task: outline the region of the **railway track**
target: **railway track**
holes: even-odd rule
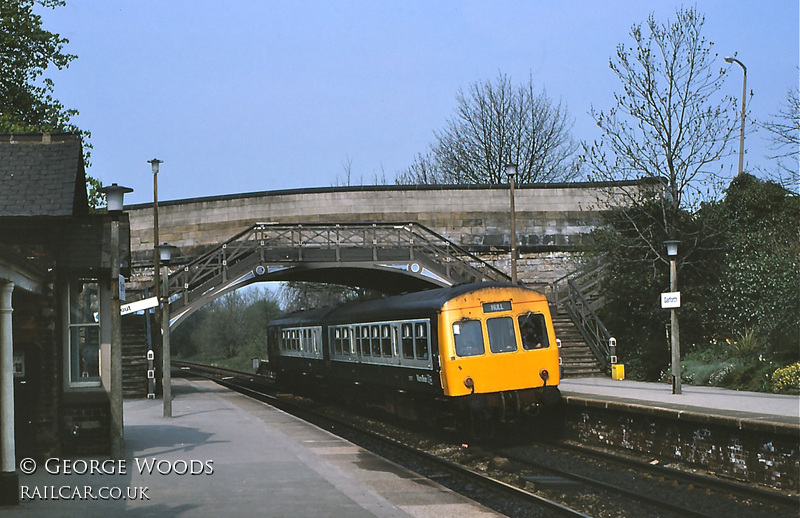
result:
[[[264,376],[182,362],[172,362],[184,372],[202,376],[269,403],[345,438],[508,516],[648,516],[652,517],[769,516],[796,516],[800,503],[796,498],[698,475],[571,446],[544,444],[507,446],[495,445],[490,449],[444,442],[427,434],[400,429],[363,416],[339,415],[340,411],[298,404],[267,389],[272,381]]]

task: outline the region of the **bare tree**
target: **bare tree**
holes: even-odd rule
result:
[[[715,197],[722,184],[722,164],[717,171],[711,170],[720,159],[731,154],[729,143],[736,128],[735,99],[719,94],[729,67],[720,68],[712,43],[702,36],[704,17],[694,9],[681,9],[676,12],[676,19],[662,24],[650,16],[645,27],[634,25],[631,30],[632,46],[618,45],[616,55],[610,61],[610,67],[620,80],[624,92],[615,94],[616,106],[605,112],[592,109],[591,113],[602,132],[600,141],[584,147],[584,158],[591,170],[591,176],[603,180],[618,180],[653,178],[663,182],[664,191],[657,196],[661,209],[643,229],[639,219],[636,229],[644,244],[664,261],[660,240],[666,237],[698,242],[703,228],[692,223],[693,232],[681,227],[681,211],[694,211],[704,201]],[[627,201],[634,211],[638,205],[637,193],[631,191]]]
[[[579,148],[569,133],[574,122],[563,103],[554,104],[544,90],[540,93],[535,90],[531,77],[525,84],[513,85],[507,75],[501,73],[496,81],[477,82],[470,85],[466,93],[460,89],[457,95],[457,107],[454,115],[442,130],[434,133],[436,140],[425,155],[420,153],[413,164],[397,178],[397,183],[405,184],[506,183],[505,164],[518,163],[518,182],[525,183],[567,180],[575,175],[573,156]]]
[[[282,308],[287,312],[291,312],[338,305],[346,302],[368,298],[374,298],[380,296],[376,292],[340,285],[298,281],[292,281],[281,284],[277,294]]]
[[[797,88],[788,90],[785,103],[773,117],[771,121],[761,123],[761,127],[768,131],[771,144],[770,149],[776,153],[768,158],[776,161],[778,168],[778,181],[785,187],[797,192],[800,188],[799,182],[800,176],[798,169],[798,161],[800,153],[800,94]]]

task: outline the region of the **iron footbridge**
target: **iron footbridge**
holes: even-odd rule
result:
[[[165,284],[170,302],[170,328],[175,326],[197,309],[226,293],[256,282],[275,281],[302,281],[330,283],[376,290],[388,294],[408,292],[469,282],[490,281],[511,282],[506,274],[442,236],[418,223],[307,224],[256,223],[248,228],[188,263],[174,268]]]

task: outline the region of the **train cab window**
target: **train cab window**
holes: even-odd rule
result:
[[[485,350],[481,322],[477,320],[462,320],[453,324],[453,329],[456,353],[460,357],[479,355],[484,354]]]
[[[416,327],[415,339],[416,349],[416,358],[419,360],[427,360],[429,352],[428,347],[427,326],[424,324],[417,324]]]
[[[392,357],[392,345],[391,340],[390,325],[381,325],[380,328],[381,338],[380,336],[381,352],[384,357]]]
[[[548,347],[549,343],[544,314],[528,313],[519,315],[518,319],[520,331],[522,335],[522,345],[525,350],[544,348]]]
[[[408,359],[414,359],[414,341],[412,331],[412,324],[403,324],[401,330],[402,354],[403,358]]]
[[[489,318],[486,323],[489,342],[491,352],[495,353],[512,352],[517,350],[517,340],[512,317]]]

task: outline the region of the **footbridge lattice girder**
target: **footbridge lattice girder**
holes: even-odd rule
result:
[[[168,276],[167,287],[170,303],[170,327],[176,326],[197,309],[226,293],[256,282],[275,281],[315,281],[369,288],[388,293],[397,293],[485,280],[510,281],[507,275],[436,233],[417,223],[284,225],[269,223],[256,223],[198,258],[177,268]]]

